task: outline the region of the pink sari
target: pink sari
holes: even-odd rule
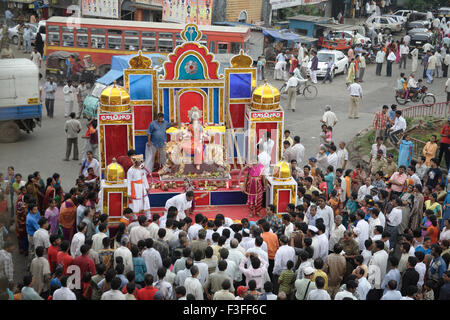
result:
[[[401,59],[401,56],[399,50],[399,46],[397,46],[396,53],[396,63],[399,63]]]
[[[247,204],[251,209],[255,209],[257,213],[262,209],[263,187],[262,178],[261,174],[265,165],[259,164],[249,168],[247,181],[245,191],[248,196]]]

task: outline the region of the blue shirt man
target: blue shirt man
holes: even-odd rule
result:
[[[166,142],[167,140],[166,130],[170,127],[172,126],[172,124],[164,119],[164,115],[160,112],[157,116],[157,120],[152,121],[149,126],[147,131],[148,139],[148,144],[152,145],[156,148],[162,148]]]
[[[387,293],[389,289],[388,290],[387,285],[390,280],[394,280],[397,282],[397,286],[396,290],[398,290],[401,279],[401,275],[398,269],[396,268],[392,269],[385,275],[385,276],[381,285],[381,288],[384,289],[384,293]]]
[[[33,207],[32,211],[28,211],[28,213],[26,219],[26,230],[28,235],[33,236],[34,234],[40,227],[38,223],[38,222],[41,217],[37,209],[37,207]]]

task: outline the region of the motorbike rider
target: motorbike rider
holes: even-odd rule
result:
[[[411,73],[409,78],[408,80],[407,87],[411,97],[415,95],[417,93],[418,89],[418,83],[415,79],[415,74],[413,73]]]
[[[405,91],[405,87],[404,85],[407,81],[404,73],[402,73],[401,72],[400,77],[397,81],[397,91],[400,93],[404,93]]]

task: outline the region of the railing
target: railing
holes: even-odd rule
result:
[[[450,115],[450,102],[438,102],[440,103],[430,104],[418,105],[405,108],[401,109],[403,118],[418,118],[427,116],[440,117],[445,117]]]
[[[415,159],[417,161],[422,154],[423,156],[423,149],[426,143],[426,142],[410,137],[410,138],[413,143],[413,159]]]

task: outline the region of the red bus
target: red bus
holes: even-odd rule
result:
[[[109,70],[112,56],[132,54],[137,53],[139,49],[144,53],[158,53],[167,54],[173,51],[176,45],[183,43],[180,34],[184,28],[184,24],[117,20],[82,18],[77,20],[71,17],[51,17],[46,22],[46,57],[56,51],[63,51],[69,53],[74,53],[84,62],[83,56],[88,56],[95,66],[97,76],[101,76]],[[202,38],[200,42],[207,47],[213,53],[222,53],[238,54],[241,48],[247,51],[250,34],[250,28],[244,27],[214,26],[202,25],[198,27],[202,32]],[[77,21],[77,27],[72,25]],[[49,66],[47,61],[47,67],[54,68]]]

